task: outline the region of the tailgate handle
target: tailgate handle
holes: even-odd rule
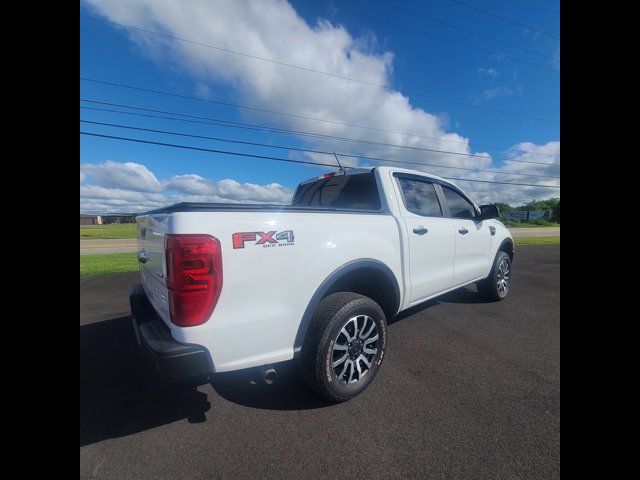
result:
[[[149,256],[147,252],[144,249],[138,252],[138,261],[141,263],[145,263],[149,260]]]

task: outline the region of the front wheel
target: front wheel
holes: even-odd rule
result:
[[[368,297],[350,292],[340,292],[329,295],[320,302],[314,314],[308,336],[303,347],[301,362],[301,373],[306,382],[323,397],[331,401],[338,402],[350,399],[361,393],[371,382],[377,373],[383,360],[386,344],[386,322],[384,313],[378,304]]]
[[[511,273],[511,258],[505,251],[499,251],[495,259],[491,272],[487,278],[477,283],[478,292],[486,299],[492,301],[499,301],[505,299],[510,289]]]

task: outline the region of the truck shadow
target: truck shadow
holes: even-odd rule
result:
[[[477,288],[474,286],[468,286],[459,288],[437,298],[438,303],[474,304],[493,303],[493,300],[488,300],[483,297],[477,292]]]
[[[490,303],[490,301],[485,299],[478,294],[475,286],[468,286],[459,288],[436,298],[415,306],[402,311],[395,317],[387,321],[389,326],[415,314],[443,303],[464,304],[473,304]]]
[[[80,445],[82,446],[110,438],[125,436],[184,419],[194,423],[205,421],[205,414],[211,407],[206,394],[199,392],[195,386],[176,385],[159,378],[140,356],[131,324],[131,318],[128,316],[80,326]]]
[[[327,407],[334,404],[321,398],[306,385],[297,370],[297,366],[293,360],[273,365],[279,374],[276,382],[272,384],[266,384],[262,378],[259,369],[255,368],[231,372],[219,373],[213,376],[211,383],[216,392],[224,398],[237,404],[254,408],[272,410],[301,410]]]
[[[192,382],[181,383],[160,377],[139,353],[131,323],[131,316],[127,316],[80,326],[80,445],[83,446],[111,438],[126,436],[184,419],[192,423],[206,422],[206,412],[211,410],[211,402],[206,393],[198,390],[198,385]],[[298,375],[293,362],[284,362],[277,365],[279,375],[277,383],[266,385],[257,368],[217,374],[212,377],[211,385],[220,396],[237,404],[254,408],[276,410],[298,410],[319,408],[331,405],[320,398],[305,385]]]
[[[250,369],[226,373],[219,373],[214,376],[211,383],[213,387],[219,395],[228,400],[238,404],[255,408],[278,410],[299,410],[325,407],[333,405],[323,400],[309,388],[305,385],[299,374],[293,361],[274,364],[278,372],[278,381],[271,385],[266,385],[262,379],[258,369]],[[463,287],[430,301],[404,311],[392,319],[388,320],[389,326],[419,312],[443,303],[486,303],[484,299],[478,295],[475,287]]]
[[[196,384],[181,384],[159,377],[140,355],[131,324],[131,316],[125,316],[100,322],[82,325],[80,329],[80,442],[81,446],[111,438],[129,435],[184,419],[194,423],[206,421],[205,413],[211,409],[211,403],[206,394],[198,390]],[[270,385],[265,384],[258,369],[250,369],[213,375],[211,385],[217,394],[230,402],[253,408],[272,410],[298,410],[324,408],[333,405],[316,395],[302,380],[293,361],[277,363],[278,381]],[[438,298],[404,311],[387,323],[391,325],[419,312],[443,303],[483,303],[474,288],[461,288]]]

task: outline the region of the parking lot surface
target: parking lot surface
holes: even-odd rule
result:
[[[472,287],[463,288],[408,311],[389,321],[389,341],[382,370],[368,389],[354,400],[336,405],[323,402],[302,384],[291,365],[284,365],[278,383],[265,385],[255,370],[218,375],[210,384],[194,387],[169,384],[154,376],[139,358],[130,319],[127,294],[129,285],[138,280],[135,273],[80,277],[80,478],[126,479],[131,478],[211,478],[219,479],[299,478],[356,479],[397,478],[559,478],[560,406],[560,246],[517,246],[510,296],[503,302],[483,304]]]

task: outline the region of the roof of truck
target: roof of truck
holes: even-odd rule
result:
[[[376,167],[366,168],[352,168],[348,167],[341,170],[328,172],[325,174],[320,175],[309,178],[299,183],[302,184],[311,183],[323,178],[326,178],[325,175],[335,174],[346,175],[351,175],[355,174],[368,173],[372,171]]]
[[[333,172],[327,172],[330,173],[335,173],[344,172],[343,175],[351,175],[371,172],[376,169],[381,172],[388,172],[386,171],[398,172],[416,175],[424,176],[435,179],[454,186],[459,189],[461,188],[453,182],[445,178],[432,174],[426,172],[413,169],[409,169],[387,166],[378,166],[374,167],[350,168]],[[300,184],[304,184],[316,181],[323,178],[324,175],[319,175],[300,182]]]

